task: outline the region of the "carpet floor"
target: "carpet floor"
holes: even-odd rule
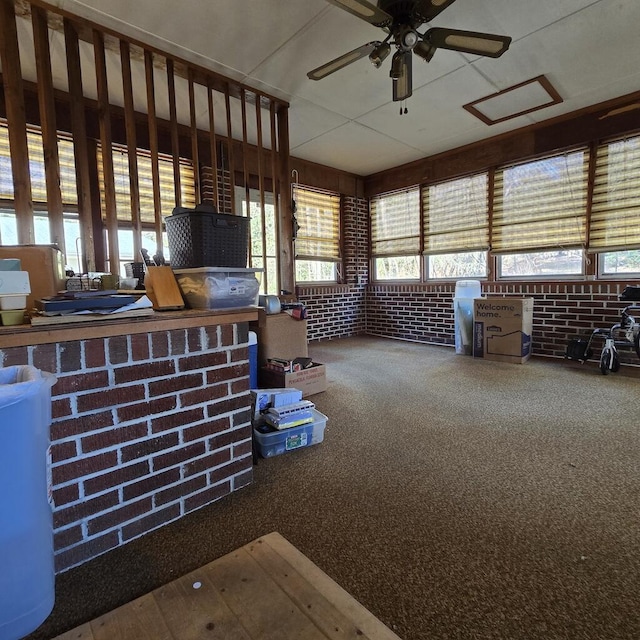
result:
[[[457,356],[451,348],[364,337],[311,344],[313,359],[327,365],[328,391],[311,398],[328,418],[324,443],[258,462],[253,484],[174,523],[58,576],[54,612],[29,639],[46,640],[150,591],[270,531],[279,532],[404,640],[500,639],[637,640],[640,636],[640,431],[638,427],[638,379],[617,374],[603,376],[594,368],[565,366],[557,361],[534,359],[521,366]]]

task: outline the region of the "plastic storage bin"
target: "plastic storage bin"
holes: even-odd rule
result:
[[[51,417],[51,389],[56,377],[29,366],[0,367],[0,637],[4,640],[16,640],[34,631],[49,615],[54,605],[55,582],[52,513],[48,495],[47,463]]]
[[[218,213],[213,206],[200,205],[192,210],[178,207],[165,219],[171,266],[177,269],[204,267],[236,267],[243,268],[247,267],[249,228],[249,217]]]
[[[222,309],[244,307],[257,304],[260,284],[258,279],[261,269],[230,269],[226,267],[205,267],[193,269],[174,269],[175,276],[185,299],[191,308],[204,309]]]
[[[327,417],[313,408],[314,422],[296,427],[274,431],[266,431],[266,426],[253,430],[260,455],[265,458],[282,454],[288,451],[317,444],[323,441]],[[261,429],[265,429],[264,433]]]
[[[457,354],[471,355],[473,343],[473,320],[474,298],[481,298],[481,283],[477,280],[461,280],[456,283],[454,302],[454,315],[455,349]]]

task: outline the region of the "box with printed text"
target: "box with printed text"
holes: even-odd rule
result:
[[[531,357],[532,347],[533,298],[476,298],[474,302],[473,356],[481,358],[506,362],[523,363]]]

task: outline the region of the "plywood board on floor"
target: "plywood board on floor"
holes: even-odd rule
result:
[[[344,640],[348,638],[367,640],[400,640],[397,636],[282,536],[274,531],[134,601],[60,636],[56,640],[197,640],[201,638],[209,640]]]

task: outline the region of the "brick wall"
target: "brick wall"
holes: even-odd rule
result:
[[[131,540],[218,499],[252,482],[252,474],[247,323],[175,330],[0,350],[0,367],[26,363],[56,374],[58,380],[52,391],[51,447],[56,571],[63,571]]]

